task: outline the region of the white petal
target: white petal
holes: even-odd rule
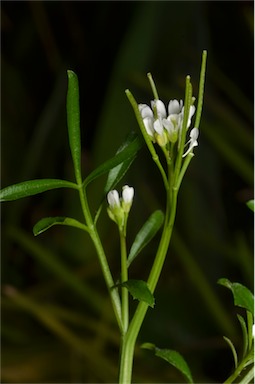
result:
[[[179,114],[181,111],[183,102],[182,101],[181,99],[179,104],[178,100],[174,99],[175,100],[170,100],[169,104],[168,105],[168,113],[169,115],[174,114]]]
[[[152,118],[148,117],[147,117],[143,119],[143,122],[145,126],[146,130],[149,135],[153,137],[154,135],[153,120]]]
[[[119,195],[117,190],[111,190],[107,195],[107,199],[110,206],[111,207],[120,206],[120,204]]]
[[[189,118],[190,118],[194,115],[195,111],[195,109],[196,109],[194,105],[191,105],[190,108],[189,114]]]
[[[193,140],[196,141],[199,135],[199,129],[197,128],[193,128],[190,133],[190,137],[193,142]]]
[[[163,125],[160,119],[157,119],[154,123],[154,130],[160,135],[162,135],[164,130],[163,129]]]
[[[141,115],[143,119],[147,117],[153,118],[153,113],[150,107],[146,104],[139,104],[138,107]]]
[[[166,109],[164,103],[160,100],[156,100],[154,101],[156,108],[158,117],[165,118],[166,118]]]
[[[174,130],[174,126],[171,119],[169,119],[169,116],[167,119],[163,119],[163,125],[169,133]]]
[[[189,146],[188,150],[184,153],[182,157],[188,156],[186,155],[191,152],[194,147],[198,146],[198,142],[197,140],[199,133],[199,132],[198,128],[193,128],[190,133],[190,139],[187,144],[190,143]]]
[[[122,198],[123,196],[123,201],[126,203],[132,203],[134,195],[134,188],[132,187],[127,186],[129,185],[125,185],[124,187],[123,185]]]

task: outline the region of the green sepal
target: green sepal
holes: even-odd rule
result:
[[[155,300],[153,295],[148,287],[146,282],[142,280],[136,280],[132,279],[125,282],[118,284],[113,287],[124,287],[128,289],[133,298],[146,303],[151,307],[153,308],[155,303]]]
[[[48,217],[42,219],[35,224],[33,228],[33,234],[36,236],[44,232],[48,229],[55,225],[63,225],[75,227],[83,230],[88,231],[88,227],[75,219],[67,217]]]
[[[149,218],[142,227],[136,236],[136,237],[132,246],[131,247],[127,262],[128,268],[132,262],[138,255],[141,251],[152,239],[156,234],[162,225],[164,220],[164,215],[162,211],[160,210],[156,210]]]
[[[183,357],[176,351],[168,349],[163,349],[157,348],[154,344],[150,343],[145,343],[141,345],[141,348],[151,350],[154,352],[155,356],[159,357],[164,360],[166,361],[177,369],[185,376],[189,383],[193,383],[191,372],[188,365]]]
[[[234,299],[234,305],[240,307],[244,308],[253,314],[254,312],[254,297],[251,291],[246,287],[239,283],[233,283],[229,281],[229,280],[225,278],[222,278],[218,280],[218,284],[222,285],[228,288],[232,291]]]
[[[28,197],[34,195],[50,190],[61,188],[70,188],[77,189],[77,184],[67,181],[58,179],[41,179],[37,180],[31,180],[12,185],[2,189],[0,192],[0,202],[16,200],[22,198]]]

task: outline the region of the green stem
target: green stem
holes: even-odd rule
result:
[[[121,230],[120,233],[120,239],[121,259],[121,283],[126,282],[128,279],[127,255],[126,244],[126,239],[125,235]],[[128,328],[129,320],[129,301],[128,303],[129,295],[128,290],[126,287],[122,287],[121,292],[122,290],[122,316],[123,332],[126,332]]]
[[[115,315],[120,329],[122,330],[123,325],[122,324],[121,306],[120,299],[117,288],[113,289],[114,283],[109,266],[102,244],[99,235],[93,222],[89,208],[86,194],[82,184],[78,185],[80,198],[82,209],[86,223],[89,229],[90,236],[93,242],[97,252],[105,281],[107,286],[108,290],[112,303]]]
[[[249,363],[250,361],[253,362],[253,348],[252,348],[249,353],[239,364],[232,375],[223,383],[225,384],[229,384],[234,382]],[[242,380],[238,382],[240,383],[244,382]]]
[[[138,305],[137,309],[131,322],[128,331],[123,340],[121,360],[119,383],[123,384],[127,384],[131,383],[134,350],[137,337],[146,314],[148,307],[146,303],[141,301]],[[170,218],[165,223],[158,250],[148,280],[147,284],[152,293],[154,292],[161,273],[169,245],[172,233],[174,221],[176,216],[177,194],[178,191],[175,188],[172,192],[172,197],[171,212],[169,215],[169,210],[170,204],[169,199],[167,199],[166,218]],[[168,198],[170,193],[168,190],[167,196]]]

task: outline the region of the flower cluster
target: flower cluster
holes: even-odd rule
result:
[[[184,110],[183,101],[174,99],[169,101],[168,108],[168,116],[164,103],[160,100],[155,100],[151,101],[151,108],[146,104],[140,104],[138,105],[140,113],[141,114],[146,131],[151,138],[153,142],[156,142],[163,147],[169,143],[169,142],[175,144],[180,136],[183,122]],[[197,140],[199,132],[197,128],[193,128],[190,133],[190,139],[187,144],[189,144],[189,148],[183,156],[185,156],[198,144]],[[195,106],[191,104],[188,117],[187,130],[190,126],[192,117],[195,112]]]
[[[108,209],[107,210],[109,216],[119,227],[122,231],[125,227],[127,218],[129,212],[132,205],[134,194],[134,188],[127,185],[125,185],[122,189],[122,197],[120,198],[117,190],[112,190],[107,194],[107,198],[109,205]]]

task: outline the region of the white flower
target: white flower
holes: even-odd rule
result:
[[[116,222],[119,227],[122,231],[125,226],[125,224],[127,220],[128,214],[132,205],[134,194],[134,188],[127,185],[126,184],[123,188],[122,193],[122,197],[120,198],[117,190],[112,190],[107,194],[107,198],[109,205],[107,209],[108,214],[111,219]]]
[[[122,192],[122,196],[123,200],[126,204],[130,204],[131,202],[131,205],[133,200],[134,194],[134,188],[132,187],[127,186],[129,185],[125,185],[124,187],[123,185]]]
[[[127,213],[129,212],[132,205],[134,194],[134,188],[127,185],[125,185],[122,190],[122,207],[125,213]]]
[[[112,190],[107,194],[107,198],[109,205],[111,208],[120,207],[120,202],[119,195],[117,190]]]
[[[189,146],[188,150],[184,153],[182,157],[188,156],[186,155],[191,152],[195,146],[198,146],[198,142],[197,140],[199,133],[199,132],[198,128],[193,128],[190,133],[190,139],[186,144],[186,145],[189,144]]]
[[[164,147],[168,142],[176,143],[181,134],[182,124],[183,124],[184,110],[183,101],[174,99],[169,101],[168,108],[168,116],[164,103],[160,100],[155,100],[151,101],[151,108],[146,104],[142,104],[138,105],[138,106],[146,131],[151,138],[153,142],[157,142],[160,146]],[[198,134],[196,130],[190,133],[191,140],[189,140],[187,144],[190,143],[189,149],[185,154],[185,156],[192,150],[194,146],[198,145],[197,140],[196,141]],[[187,130],[191,124],[191,119],[195,112],[195,105],[190,105],[189,113],[187,125]]]
[[[153,113],[151,109],[148,105],[144,104],[139,104],[138,107],[143,120],[144,125],[148,134],[153,137],[154,137],[154,126],[153,128],[154,117]]]
[[[138,107],[140,112],[143,119],[148,117],[153,119],[153,113],[150,107],[146,104],[139,104]]]
[[[168,115],[178,115],[182,110],[183,106],[183,102],[181,99],[179,103],[178,101],[179,100],[173,99],[175,100],[170,100],[168,106]]]
[[[152,110],[153,110],[157,118],[161,119],[166,118],[167,114],[166,113],[166,109],[164,104],[161,100],[157,99],[159,100],[155,100],[151,101]]]

